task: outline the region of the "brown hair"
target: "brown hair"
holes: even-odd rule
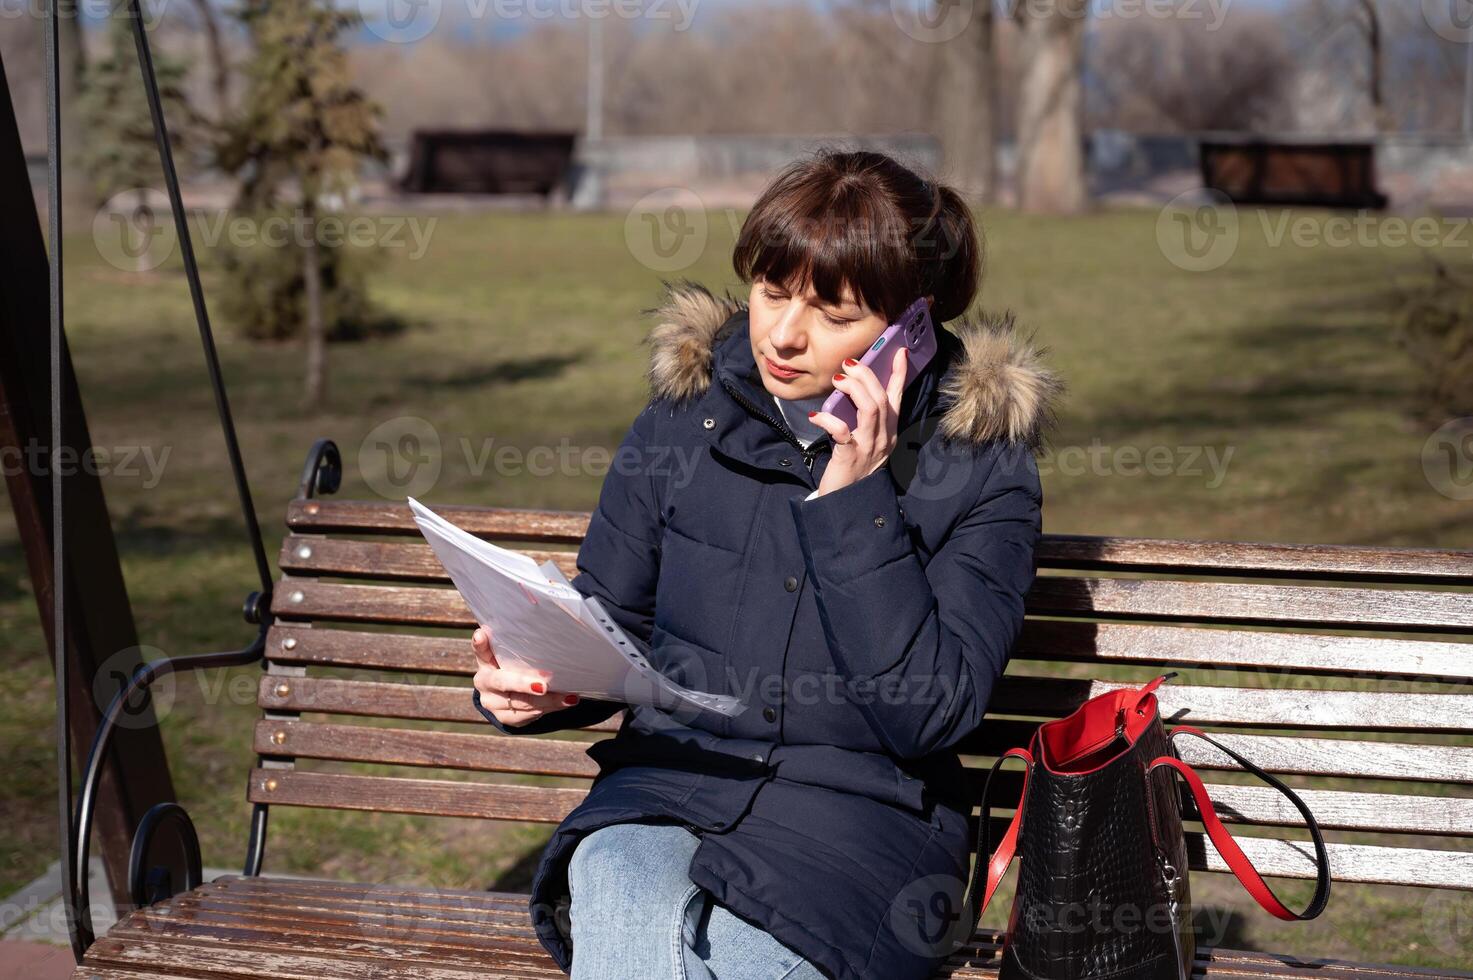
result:
[[[954,189],[921,176],[889,156],[878,152],[822,149],[785,167],[766,187],[745,220],[733,253],[733,268],[745,283],[759,277],[794,290],[811,281],[817,295],[827,302],[839,304],[846,282],[857,299],[892,323],[919,295],[935,295],[932,315],[937,322],[949,321],[967,311],[980,287],[983,259],[982,241],[968,205]]]

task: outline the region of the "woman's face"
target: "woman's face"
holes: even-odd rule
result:
[[[810,283],[801,294],[758,277],[753,283],[749,298],[749,332],[753,355],[767,391],[784,399],[808,398],[833,391],[833,376],[841,371],[845,358],[859,358],[888,326],[882,315],[855,302],[852,290],[845,285],[840,305],[828,305],[815,294]]]

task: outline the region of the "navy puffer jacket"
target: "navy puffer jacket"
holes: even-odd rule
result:
[[[972,851],[958,744],[979,727],[1022,624],[1041,528],[1041,490],[1035,456],[1064,385],[1017,334],[1010,317],[959,320],[956,333],[938,325],[939,353],[904,391],[896,447],[885,466],[844,488],[805,501],[824,471],[832,441],[823,435],[805,451],[785,424],[752,359],[745,303],[683,281],[669,287],[649,335],[651,396],[616,452],[578,556],[574,587],[599,600],[661,671],[688,687],[744,697],[748,708],[733,718],[693,708],[629,707],[617,734],[587,749],[601,769],[588,794],[557,826],[535,872],[529,909],[541,943],[566,972],[573,954],[568,925],[567,863],[580,837],[609,823],[679,821],[702,836],[688,875],[722,903],[841,980],[923,980],[946,958]],[[507,735],[539,733],[593,725],[626,705],[591,698],[512,729],[500,724],[472,692],[477,710]]]

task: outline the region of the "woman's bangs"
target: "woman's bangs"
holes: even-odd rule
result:
[[[836,305],[841,304],[846,283],[854,290],[854,299],[869,309],[883,313],[891,308],[902,290],[883,270],[909,267],[911,261],[903,239],[887,249],[887,236],[864,219],[839,219],[832,215],[822,217],[779,222],[771,228],[772,233],[758,240],[749,275],[783,285],[784,289],[797,290],[810,281],[821,300]]]

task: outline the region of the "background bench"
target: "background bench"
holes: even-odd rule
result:
[[[570,735],[503,737],[481,718],[470,701],[474,622],[402,503],[323,499],[337,488],[336,449],[324,441],[313,448],[298,496],[289,503],[264,664],[247,797],[255,806],[251,867],[128,914],[91,946],[75,976],[112,980],[239,975],[303,978],[563,976],[534,938],[523,894],[258,877],[269,807],[287,805],[557,824],[584,796],[585,788],[508,781],[531,775],[590,780],[598,770],[583,750],[617,729],[623,714]],[[1473,891],[1473,739],[1473,552],[1334,546],[1305,546],[1044,535],[1027,624],[992,705],[991,719],[965,747],[974,797],[995,753],[1027,742],[1033,727],[1112,687],[1138,684],[1170,666],[1184,673],[1157,691],[1164,720],[1227,730],[1221,740],[1297,786],[1326,832],[1335,879]],[[1233,783],[1232,761],[1198,740],[1181,740],[1178,751],[1204,774],[1220,814],[1263,874],[1312,879],[1314,856],[1293,806],[1266,786]],[[588,513],[429,504],[473,533],[557,561],[570,578]],[[1268,977],[1473,976],[1214,948],[1198,943],[1198,976]],[[965,979],[992,975],[998,935],[984,928],[944,974]],[[1195,823],[1187,824],[1194,884],[1227,868]],[[367,775],[359,764],[402,767],[399,776]],[[998,798],[1015,800],[1022,776],[1013,771]],[[472,780],[443,779],[445,769],[476,775]]]

